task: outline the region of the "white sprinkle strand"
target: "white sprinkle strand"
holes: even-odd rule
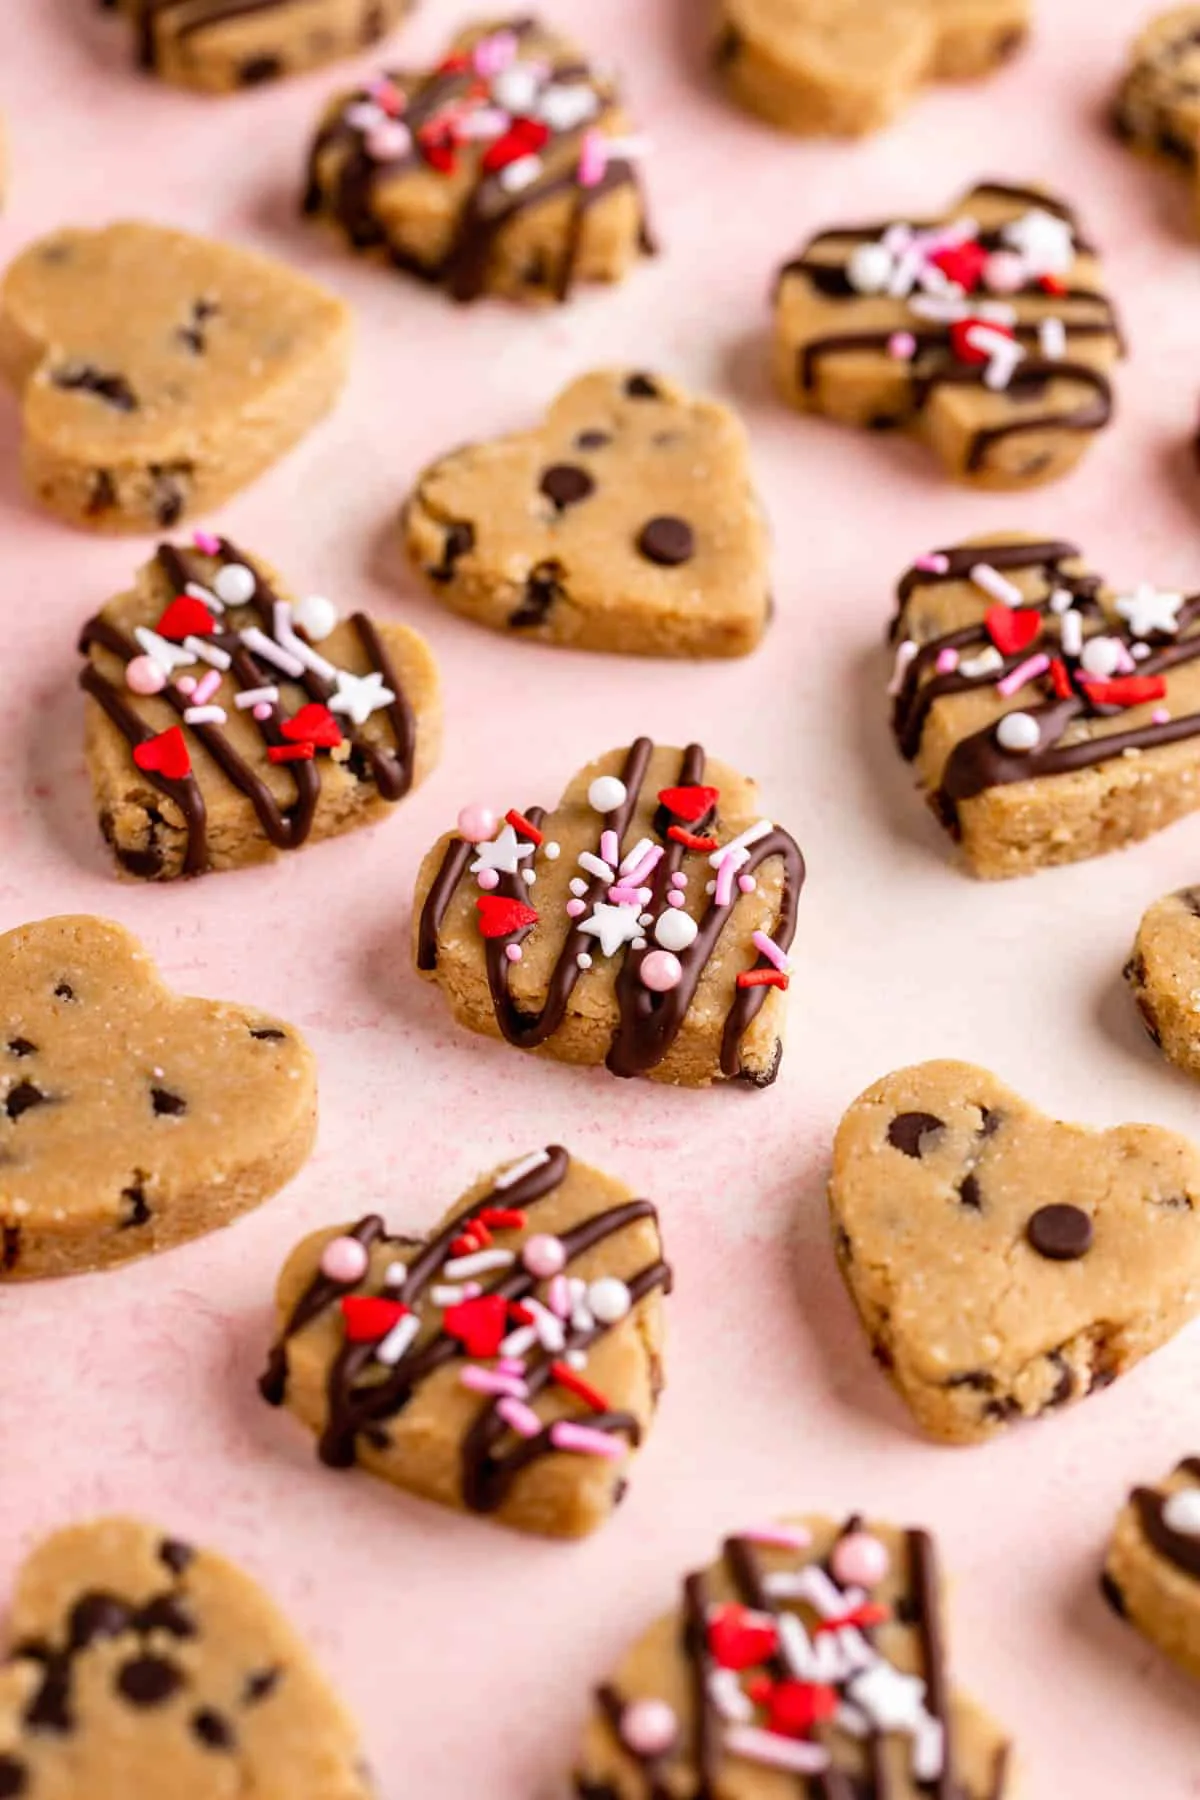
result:
[[[595,876],[611,883],[614,879],[614,871],[611,866],[590,851],[585,851],[580,853],[577,859],[578,865]]]
[[[515,1260],[515,1252],[506,1249],[492,1248],[449,1260],[443,1266],[443,1273],[452,1280],[465,1280],[490,1271],[510,1266]]]
[[[1043,319],[1039,328],[1039,343],[1043,357],[1050,360],[1060,360],[1066,355],[1067,345],[1066,329],[1062,320],[1056,317]]]
[[[900,693],[909,666],[918,652],[918,646],[915,641],[909,639],[904,641],[898,646],[895,656],[892,675],[887,688],[887,694],[892,698]]]
[[[1061,620],[1061,646],[1066,656],[1075,657],[1080,655],[1083,645],[1082,618],[1076,610],[1070,610],[1063,614]]]
[[[228,653],[219,646],[197,636],[188,636],[183,641],[183,647],[191,652],[194,658],[198,659],[223,672],[231,667],[232,659]]]
[[[963,660],[959,666],[959,672],[968,678],[973,679],[999,671],[1003,666],[1003,658],[994,646],[989,645],[974,658]]]
[[[398,1364],[419,1334],[421,1321],[416,1314],[408,1313],[401,1318],[375,1349],[375,1358],[389,1367]]]
[[[297,636],[293,628],[291,604],[285,601],[277,600],[274,607],[274,635],[278,642],[305,667],[327,680],[333,680],[337,673],[335,666]]]
[[[441,1308],[450,1307],[459,1304],[465,1297],[465,1290],[460,1286],[449,1284],[439,1284],[432,1287],[430,1291],[430,1297],[433,1304]]]
[[[222,707],[214,705],[206,705],[187,708],[183,716],[185,723],[191,726],[208,725],[224,725],[227,721],[227,714]]]
[[[200,600],[208,609],[216,614],[223,613],[225,609],[223,601],[212,591],[202,584],[192,581],[185,583],[184,593],[190,597]]]
[[[247,648],[291,677],[296,679],[304,673],[303,663],[283,649],[259,627],[250,627],[240,633],[241,639]]]
[[[708,858],[710,866],[717,867],[735,851],[747,849],[771,833],[774,827],[770,820],[761,819],[714,852]]]
[[[134,631],[135,638],[143,652],[148,656],[169,676],[175,668],[185,667],[196,660],[195,656],[186,649],[168,641],[146,627],[137,626]]]
[[[507,1358],[519,1358],[524,1356],[538,1344],[537,1331],[531,1326],[523,1326],[511,1333],[500,1344],[500,1354]]]
[[[235,706],[241,710],[250,710],[260,704],[277,704],[280,698],[280,691],[275,685],[243,690],[235,696]]]
[[[982,562],[972,566],[969,572],[969,578],[978,587],[996,601],[1018,608],[1026,603],[1024,596],[1018,587],[1006,579],[991,565]]]
[[[512,1165],[493,1181],[493,1187],[500,1191],[505,1191],[529,1174],[545,1165],[550,1159],[545,1149],[528,1155]]]

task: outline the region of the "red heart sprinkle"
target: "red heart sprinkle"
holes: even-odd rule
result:
[[[411,1310],[400,1302],[377,1296],[345,1295],[340,1301],[347,1340],[354,1343],[375,1343],[385,1337],[399,1320]]]
[[[789,1679],[772,1685],[761,1697],[753,1695],[766,1708],[768,1715],[767,1729],[778,1734],[799,1738],[809,1735],[815,1725],[833,1719],[840,1704],[836,1690],[824,1685]]]
[[[495,173],[526,156],[535,154],[542,149],[549,139],[549,128],[544,122],[525,117],[516,117],[506,132],[489,146],[482,159],[484,171]]]
[[[182,780],[191,774],[190,757],[182,728],[176,725],[134,746],[132,754],[137,767],[148,773],[158,773],[170,780]]]
[[[334,748],[342,742],[341,729],[335,717],[325,705],[315,702],[310,702],[301,707],[294,717],[284,721],[281,726],[282,737],[293,743],[306,743],[322,748]]]
[[[1015,337],[1011,328],[975,316],[952,323],[950,329],[951,344],[955,355],[962,363],[983,365],[991,360],[991,350],[977,343],[975,337],[977,331],[996,333],[1010,340]]]
[[[159,635],[172,641],[182,641],[185,637],[211,635],[215,630],[215,622],[207,606],[198,598],[188,595],[179,595],[172,600],[159,620],[156,629]]]
[[[720,791],[713,787],[698,785],[668,787],[659,791],[658,798],[660,804],[676,817],[688,823],[693,823],[703,817],[717,805]]]
[[[539,916],[535,909],[519,900],[484,894],[477,899],[476,904],[478,910],[480,931],[485,939],[494,939],[511,935],[537,923]]]
[[[711,1654],[719,1666],[740,1671],[763,1663],[774,1653],[777,1643],[777,1631],[773,1622],[736,1603],[718,1606],[708,1620],[708,1645]]]
[[[455,1304],[445,1310],[442,1323],[445,1332],[463,1345],[468,1355],[477,1359],[496,1356],[507,1331],[508,1304],[500,1294],[478,1296]]]
[[[1089,698],[1093,703],[1123,706],[1132,706],[1162,699],[1166,697],[1167,687],[1165,679],[1160,676],[1132,676],[1105,680],[1085,680],[1084,684]]]
[[[988,608],[984,617],[985,626],[994,645],[1005,656],[1017,654],[1030,646],[1039,636],[1042,626],[1041,616],[1035,608],[1014,609],[1002,604],[997,604]]]
[[[974,291],[979,285],[989,254],[977,241],[968,241],[939,250],[929,260],[946,275],[949,280],[955,282],[968,292]]]

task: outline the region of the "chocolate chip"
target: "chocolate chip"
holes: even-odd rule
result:
[[[54,993],[56,998],[66,1002],[73,1002],[76,998],[75,991],[67,981],[61,981],[55,986]]]
[[[208,319],[216,315],[220,309],[216,303],[203,300],[193,302],[190,323],[178,329],[175,335],[190,351],[197,355],[204,354],[207,349],[207,335],[204,328]]]
[[[1054,1391],[1043,1410],[1053,1410],[1065,1405],[1073,1398],[1075,1390],[1074,1374],[1066,1358],[1061,1351],[1054,1351],[1049,1358],[1049,1362],[1058,1372],[1059,1377]]]
[[[957,1190],[960,1203],[970,1209],[983,1211],[983,1201],[979,1181],[974,1172],[970,1172],[964,1177]]]
[[[243,86],[254,86],[278,78],[283,72],[283,64],[279,58],[269,55],[261,55],[247,60],[239,66],[237,73],[238,85]]]
[[[206,1747],[216,1750],[231,1750],[235,1744],[235,1734],[231,1726],[219,1712],[210,1708],[203,1708],[193,1714],[191,1722],[193,1733]]]
[[[1129,1615],[1123,1591],[1107,1569],[1100,1576],[1099,1585],[1101,1594],[1116,1615],[1124,1620]]]
[[[185,480],[193,473],[192,463],[184,462],[176,465],[149,465],[152,484],[151,501],[159,526],[168,527],[177,523],[183,511],[186,498]]]
[[[187,1102],[179,1096],[159,1086],[151,1088],[151,1095],[154,1113],[160,1116],[178,1116],[187,1112]]]
[[[98,1639],[116,1637],[132,1628],[133,1618],[130,1608],[123,1602],[113,1596],[100,1592],[84,1595],[72,1609],[69,1621],[69,1643],[72,1650],[84,1649]]]
[[[997,1132],[1002,1124],[1004,1115],[998,1110],[982,1106],[979,1108],[981,1115],[981,1123],[979,1129],[979,1135],[984,1138],[989,1138]]]
[[[554,506],[559,512],[588,498],[595,489],[595,482],[585,469],[573,464],[555,464],[543,471],[539,484],[540,491]]]
[[[1194,1204],[1192,1198],[1183,1192],[1167,1196],[1151,1195],[1150,1204],[1160,1206],[1167,1210],[1186,1211],[1194,1211]]]
[[[151,1210],[145,1198],[144,1190],[139,1182],[122,1190],[121,1198],[126,1206],[126,1212],[120,1223],[118,1228],[123,1230],[143,1225],[149,1221],[152,1215]]]
[[[741,34],[734,26],[728,24],[720,34],[714,48],[713,56],[714,64],[718,69],[726,67],[733,63],[741,52],[743,41]]]
[[[118,494],[112,477],[108,470],[101,469],[94,472],[91,481],[85,512],[88,517],[95,517],[109,510],[117,504]]]
[[[920,1158],[924,1152],[923,1140],[928,1134],[945,1130],[945,1123],[941,1118],[926,1112],[907,1112],[894,1117],[888,1126],[887,1140],[890,1145],[909,1157]]]
[[[449,524],[446,529],[441,563],[427,571],[429,578],[438,583],[446,583],[453,579],[456,562],[472,550],[476,541],[474,527],[469,522],[461,521]]]
[[[995,1422],[1007,1422],[1015,1417],[1020,1416],[1022,1409],[1019,1402],[1011,1396],[989,1399],[982,1408],[982,1416],[984,1420]]]
[[[903,1593],[897,1597],[893,1603],[893,1613],[897,1623],[911,1627],[919,1625],[922,1619],[922,1610],[919,1596],[915,1593]]]
[[[650,562],[666,567],[678,566],[690,560],[695,554],[695,533],[685,520],[664,514],[648,521],[638,536],[637,547],[641,555]]]
[[[250,1029],[250,1036],[254,1039],[260,1041],[286,1041],[286,1035],[283,1031],[276,1028]]]
[[[644,373],[635,373],[626,380],[624,392],[628,397],[642,399],[660,399],[660,389],[652,377]]]
[[[1181,890],[1177,896],[1187,907],[1193,916],[1200,917],[1200,889],[1192,887]],[[1142,975],[1140,979],[1144,979],[1145,968],[1144,959],[1139,959],[1142,963]]]
[[[589,429],[578,434],[575,440],[575,447],[584,451],[596,450],[606,446],[612,441],[610,433],[596,429]]]
[[[175,1664],[164,1658],[147,1654],[131,1659],[123,1664],[116,1677],[116,1686],[126,1700],[139,1707],[153,1707],[163,1703],[174,1695],[184,1683],[183,1673]]]
[[[52,377],[54,385],[64,390],[90,393],[118,411],[131,412],[138,409],[139,403],[136,395],[124,376],[118,373],[106,373],[89,365],[71,364],[56,371]]]
[[[561,582],[562,565],[556,561],[547,561],[535,566],[526,579],[525,594],[521,605],[510,614],[507,623],[512,628],[519,629],[536,627],[544,622],[553,604],[566,594]]]
[[[14,1270],[18,1265],[21,1253],[21,1230],[20,1226],[4,1225],[0,1231],[0,1270],[7,1272]]]
[[[46,1102],[48,1097],[32,1082],[23,1081],[8,1092],[5,1102],[5,1109],[9,1118],[14,1121],[18,1119],[26,1112]]]
[[[995,1378],[987,1372],[975,1370],[954,1374],[946,1380],[945,1385],[948,1389],[965,1388],[983,1392],[992,1392],[995,1387]]]
[[[0,1754],[0,1800],[14,1800],[28,1792],[28,1778],[25,1766],[16,1757],[6,1754]]]
[[[197,1636],[195,1623],[181,1600],[174,1595],[169,1594],[158,1597],[141,1609],[136,1618],[137,1629],[145,1633],[158,1631],[179,1639],[189,1639]]]
[[[195,1558],[196,1552],[193,1546],[183,1541],[164,1539],[159,1546],[159,1559],[174,1573],[179,1576],[186,1571]]]
[[[27,1038],[18,1037],[8,1041],[7,1049],[10,1054],[17,1057],[25,1057],[37,1053],[37,1046]]]
[[[1083,1257],[1091,1247],[1094,1234],[1092,1220],[1082,1209],[1069,1204],[1055,1203],[1043,1207],[1033,1214],[1026,1227],[1026,1234],[1031,1247],[1041,1256],[1048,1260],[1061,1262],[1077,1260]]]
[[[246,1680],[243,1692],[243,1705],[254,1705],[266,1699],[276,1688],[282,1678],[283,1670],[277,1666],[252,1673]]]

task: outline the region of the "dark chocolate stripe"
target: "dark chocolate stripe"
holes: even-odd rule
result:
[[[1131,1498],[1143,1536],[1155,1551],[1175,1568],[1194,1579],[1200,1581],[1200,1537],[1174,1531],[1167,1524],[1164,1515],[1166,1496],[1152,1489],[1140,1487],[1134,1490]],[[1180,1468],[1200,1478],[1200,1473],[1193,1464],[1184,1463]]]

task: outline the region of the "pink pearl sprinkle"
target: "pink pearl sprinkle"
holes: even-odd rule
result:
[[[252,716],[256,721],[263,722],[271,717],[273,709],[271,703],[267,702],[259,702],[252,710]]]
[[[915,356],[918,347],[916,339],[911,332],[902,331],[895,333],[889,338],[887,346],[888,354],[896,360],[909,361]]]
[[[958,651],[952,648],[945,648],[938,653],[935,666],[937,673],[942,674],[950,673],[957,669],[960,658]]]
[[[498,821],[495,811],[480,803],[473,803],[463,808],[457,817],[457,833],[464,841],[474,844],[490,840],[496,832]]]
[[[144,696],[150,696],[161,692],[166,684],[166,678],[161,668],[151,657],[143,655],[132,659],[127,666],[125,672],[126,684],[132,692]]]
[[[680,984],[683,972],[679,959],[671,952],[656,950],[646,955],[640,966],[640,976],[644,985],[652,991],[666,993]]]
[[[193,541],[195,546],[201,553],[214,556],[220,553],[220,540],[214,535],[197,529],[193,534]]]
[[[670,906],[675,907],[683,907],[686,903],[685,896],[680,890],[671,890],[667,896],[667,901]]]
[[[584,914],[587,910],[586,904],[582,900],[573,898],[566,903],[565,911],[568,917],[573,918],[577,918]]]
[[[743,874],[738,877],[738,885],[739,889],[742,893],[747,894],[754,892],[757,885],[754,876]]]
[[[522,1263],[527,1272],[540,1279],[549,1279],[560,1273],[567,1261],[566,1250],[559,1238],[543,1233],[531,1236],[524,1245],[522,1252]]]
[[[495,869],[484,869],[479,872],[477,878],[479,887],[487,891],[494,889],[499,885],[499,874]]]
[[[633,1701],[623,1709],[620,1720],[620,1735],[623,1742],[635,1755],[645,1758],[661,1756],[670,1750],[678,1738],[678,1721],[675,1713],[667,1702],[654,1699]]]
[[[884,1579],[890,1567],[890,1557],[886,1547],[879,1539],[866,1532],[854,1532],[839,1540],[832,1552],[830,1566],[837,1581],[844,1585],[869,1589],[875,1587]]]
[[[688,882],[688,877],[683,871],[677,871],[671,875],[671,886],[681,890],[686,889]]]
[[[196,693],[197,683],[194,677],[184,675],[180,677],[175,684],[181,693],[189,697]]]
[[[510,944],[505,946],[505,956],[512,963],[516,963],[521,961],[523,956],[523,951],[521,946],[517,944]]]
[[[916,558],[915,567],[922,572],[938,575],[945,575],[948,571],[950,566],[948,557],[943,553],[931,553]]]
[[[320,1262],[321,1273],[330,1280],[341,1283],[353,1283],[361,1279],[368,1267],[369,1259],[366,1247],[356,1239],[348,1236],[334,1237],[325,1247]]]
[[[1171,715],[1168,709],[1164,707],[1156,707],[1153,711],[1151,715],[1152,722],[1156,725],[1161,725],[1169,722]]]
[[[397,160],[408,154],[412,147],[412,135],[408,127],[398,120],[389,119],[375,126],[368,134],[365,140],[365,146],[369,155],[375,160],[383,162]]]

